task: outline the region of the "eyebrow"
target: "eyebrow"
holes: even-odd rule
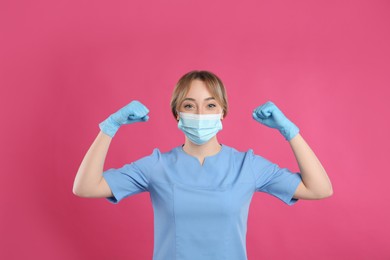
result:
[[[209,97],[204,99],[206,101],[211,100],[215,100],[215,98],[213,97]],[[195,99],[191,98],[186,98],[182,101],[188,100],[193,101],[197,101]]]

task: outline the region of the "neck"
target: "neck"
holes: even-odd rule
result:
[[[183,147],[183,150],[187,153],[198,158],[203,161],[204,157],[209,156],[215,155],[216,154],[221,150],[221,146],[218,141],[216,136],[215,136],[206,143],[201,145],[197,145],[193,143],[186,137],[186,139],[185,143]]]

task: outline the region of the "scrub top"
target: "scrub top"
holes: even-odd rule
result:
[[[219,153],[206,157],[202,166],[197,158],[186,153],[181,146],[175,148],[168,152],[161,153],[156,147],[151,155],[142,158],[117,169],[112,168],[104,171],[103,176],[112,190],[113,196],[106,199],[115,204],[129,196],[142,192],[149,192],[153,206],[154,218],[154,243],[153,260],[247,260],[246,245],[247,219],[250,202],[255,191],[267,193],[279,199],[288,205],[293,205],[298,201],[292,197],[301,180],[301,173],[294,173],[286,168],[282,168],[259,155],[255,155],[251,149],[246,152],[241,152],[223,144]]]

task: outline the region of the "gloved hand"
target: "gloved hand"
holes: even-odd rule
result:
[[[278,129],[283,136],[284,136],[287,141],[289,141],[299,133],[299,128],[286,117],[273,102],[269,101],[264,104],[258,107],[254,110],[252,115],[255,120],[269,127],[273,128]]]
[[[99,124],[99,127],[102,132],[112,137],[116,134],[121,125],[134,123],[148,121],[149,117],[148,115],[149,111],[143,104],[136,100],[131,102],[111,115],[105,120]]]

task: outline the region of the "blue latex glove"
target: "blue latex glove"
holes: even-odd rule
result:
[[[283,136],[284,136],[287,141],[289,141],[299,133],[299,128],[286,117],[273,102],[269,101],[264,104],[258,107],[254,110],[252,115],[255,120],[269,127],[273,128],[278,129]]]
[[[148,115],[149,111],[143,104],[136,100],[131,102],[113,114],[109,116],[106,120],[100,123],[99,126],[100,130],[111,137],[115,137],[114,136],[120,127],[120,126],[126,124],[130,124],[138,122],[143,122],[148,121],[149,117]]]

